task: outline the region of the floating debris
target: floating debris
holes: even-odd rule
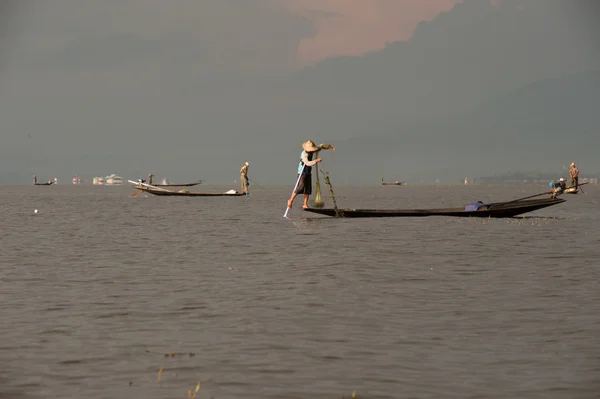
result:
[[[198,381],[195,389],[193,393],[192,390],[188,390],[188,399],[195,399],[197,395],[200,388],[200,381]]]

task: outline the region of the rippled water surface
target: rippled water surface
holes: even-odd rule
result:
[[[600,391],[600,228],[599,187],[584,186],[586,194],[565,195],[567,202],[514,219],[439,218],[335,219],[302,213],[299,198],[289,220],[282,217],[291,186],[253,186],[250,197],[177,197],[133,196],[131,187],[59,186],[0,186],[1,216],[0,245],[0,398],[185,398],[200,380],[199,398],[339,398],[355,391],[359,398],[597,398]],[[363,186],[335,186],[336,198],[340,207],[401,208],[464,206],[467,202],[508,200],[542,192],[546,186]],[[195,190],[222,191],[237,187],[200,186]],[[323,193],[328,206],[332,206],[325,186]]]

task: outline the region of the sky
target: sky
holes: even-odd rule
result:
[[[0,117],[3,122],[0,150],[0,184],[27,184],[34,173],[42,180],[56,176],[64,180],[78,174],[88,179],[115,173],[134,179],[150,173],[173,180],[196,179],[217,183],[234,181],[243,162],[251,160],[254,176],[262,183],[286,184],[293,177],[301,143],[311,138],[318,142],[337,141],[340,145],[329,167],[343,179],[366,183],[383,175],[396,179],[423,179],[464,177],[464,165],[446,166],[437,156],[422,154],[423,163],[414,170],[414,156],[437,135],[411,119],[432,119],[441,124],[488,100],[533,81],[599,68],[592,2],[567,9],[540,6],[540,0],[494,0],[494,8],[505,10],[492,15],[486,0],[202,0],[23,0],[3,3],[0,37]],[[414,149],[396,158],[397,152],[369,148],[370,165],[353,168],[353,159],[365,151],[364,141],[381,134],[395,146],[406,148],[405,142],[414,142]],[[509,169],[545,166],[498,159],[490,168]],[[496,62],[468,59],[475,50]],[[510,35],[513,23],[518,25],[519,46]],[[472,52],[461,51],[462,34]],[[397,133],[410,120],[412,132]],[[483,21],[499,21],[492,32]],[[528,4],[536,4],[536,11],[528,14]],[[551,37],[552,43],[543,43],[544,37]],[[600,164],[589,166],[600,172]],[[521,14],[514,10],[525,7]]]

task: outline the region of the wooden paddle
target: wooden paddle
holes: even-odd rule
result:
[[[581,186],[589,183],[585,182],[583,183],[581,183],[576,186],[576,188],[580,190],[583,194],[588,194],[586,193],[585,193],[583,189],[582,190]]]
[[[554,190],[550,190],[545,192],[529,196],[521,198],[516,199],[511,201],[505,202],[502,204],[506,204],[520,201],[536,197],[543,195],[552,194]]]
[[[248,181],[260,188],[270,193],[270,190],[269,190],[257,183],[253,180],[249,178],[248,177]]]

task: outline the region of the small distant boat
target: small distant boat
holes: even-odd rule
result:
[[[246,196],[246,193],[243,193],[232,190],[225,192],[190,192],[186,190],[181,190],[177,191],[164,189],[159,187],[140,182],[137,182],[129,180],[129,182],[133,184],[133,188],[148,193],[159,196],[202,196],[206,197],[223,196]]]
[[[105,185],[122,185],[123,183],[123,179],[122,177],[115,174],[111,174],[111,175],[105,177]]]
[[[579,188],[580,186],[588,184],[588,182],[578,183],[578,187],[571,186],[566,188],[563,193],[566,194],[576,194],[580,191]]]
[[[34,176],[34,180],[33,184],[37,186],[47,186],[55,184],[59,183],[57,178],[52,179],[47,182],[43,183],[38,183],[37,181],[37,177]]]
[[[453,217],[507,218],[512,217],[562,203],[567,201],[559,198],[547,198],[541,199],[512,201],[487,204],[479,203],[476,207],[452,208],[428,209],[340,209],[336,210],[331,208],[308,208],[304,211],[334,217],[337,215],[348,218],[400,217],[448,216]]]
[[[567,186],[562,192],[562,194],[576,194],[580,191],[583,191],[578,188],[589,183],[587,182],[582,182],[577,185],[577,187],[573,186]],[[549,187],[553,187],[553,190],[555,190],[556,184],[556,182],[551,182]]]
[[[381,185],[389,185],[400,186],[404,184],[406,183],[404,181],[400,182],[399,181],[389,182],[384,182],[383,176],[381,179]]]

